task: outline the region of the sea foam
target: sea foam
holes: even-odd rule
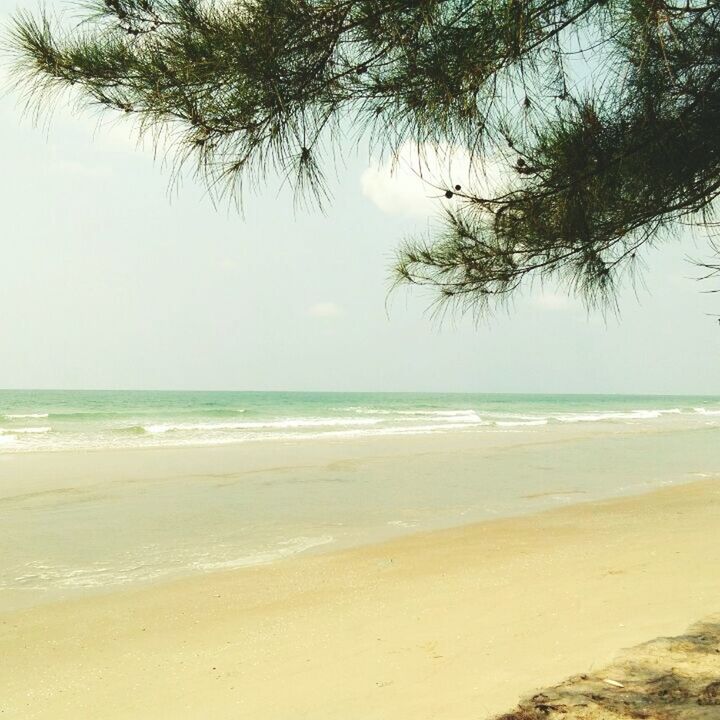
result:
[[[44,434],[52,431],[52,428],[48,426],[44,427],[34,427],[16,428],[12,428],[8,429],[0,428],[0,435],[7,433],[12,434]]]
[[[666,413],[672,413],[681,412],[677,409],[667,410],[635,410],[627,412],[616,412],[612,411],[606,412],[594,412],[570,414],[565,414],[554,416],[558,421],[566,423],[607,421],[620,420],[638,420],[657,419]]]
[[[143,426],[144,431],[153,434],[162,434],[170,432],[187,431],[209,431],[207,432],[234,430],[262,430],[302,428],[358,426],[365,426],[378,424],[382,420],[370,418],[299,418],[262,422],[210,423],[155,424]]]
[[[317,537],[299,537],[278,542],[275,547],[245,554],[238,557],[224,560],[208,561],[198,561],[193,564],[194,569],[206,571],[247,567],[266,564],[294,555],[304,552],[310,549],[334,542],[335,538],[329,535]]]
[[[30,413],[26,414],[8,414],[3,416],[7,419],[29,419],[46,418],[50,415],[47,413]]]

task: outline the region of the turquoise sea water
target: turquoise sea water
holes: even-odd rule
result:
[[[720,421],[720,397],[695,396],[508,395],[486,394],[243,392],[10,391],[0,391],[0,453],[46,450],[207,445],[291,439],[437,433],[451,431],[509,431],[520,428],[602,422],[631,423],[670,419],[699,423]]]

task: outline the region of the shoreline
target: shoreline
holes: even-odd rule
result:
[[[0,487],[0,545],[8,547],[0,565],[0,612],[81,596],[155,585],[184,577],[196,577],[220,568],[260,566],[288,557],[360,547],[415,533],[463,526],[498,518],[523,517],[551,508],[615,497],[626,497],[719,474],[718,453],[705,432],[660,434],[633,427],[612,431],[567,427],[547,438],[530,430],[481,434],[454,432],[421,437],[413,436],[273,444],[269,443],[139,451],[71,452],[61,458],[41,453],[0,456],[3,481]],[[696,459],[688,468],[687,456]]]
[[[530,689],[558,682],[568,675],[611,660],[618,648],[680,631],[691,622],[720,610],[720,579],[712,569],[720,564],[720,543],[716,541],[720,517],[720,484],[716,478],[671,486],[640,495],[577,503],[532,514],[407,535],[377,544],[297,556],[266,565],[230,570],[55,603],[0,615],[0,651],[7,660],[0,668],[1,707],[10,717],[63,719],[86,715],[99,705],[110,720],[149,718],[332,718],[479,718],[503,711]]]

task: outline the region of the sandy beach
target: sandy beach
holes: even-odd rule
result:
[[[618,650],[661,635],[678,634],[693,622],[718,611],[720,599],[720,523],[720,486],[716,479],[658,490],[649,494],[569,506],[532,515],[407,536],[379,544],[191,578],[149,587],[44,605],[0,617],[0,713],[9,718],[229,718],[298,719],[483,718],[514,706],[522,694],[610,662]]]
[[[720,720],[720,119],[720,2],[523,2],[299,0],[89,0],[0,0],[0,154],[3,158],[0,304],[0,720]]]

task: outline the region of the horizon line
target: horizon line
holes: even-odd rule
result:
[[[0,392],[83,392],[168,393],[224,393],[327,394],[428,395],[485,395],[552,396],[657,397],[720,397],[720,393],[706,392],[640,392],[564,391],[560,392],[546,391],[489,391],[467,390],[362,390],[275,389],[218,389],[196,388],[143,388],[97,387],[82,388],[78,387],[0,387]]]

